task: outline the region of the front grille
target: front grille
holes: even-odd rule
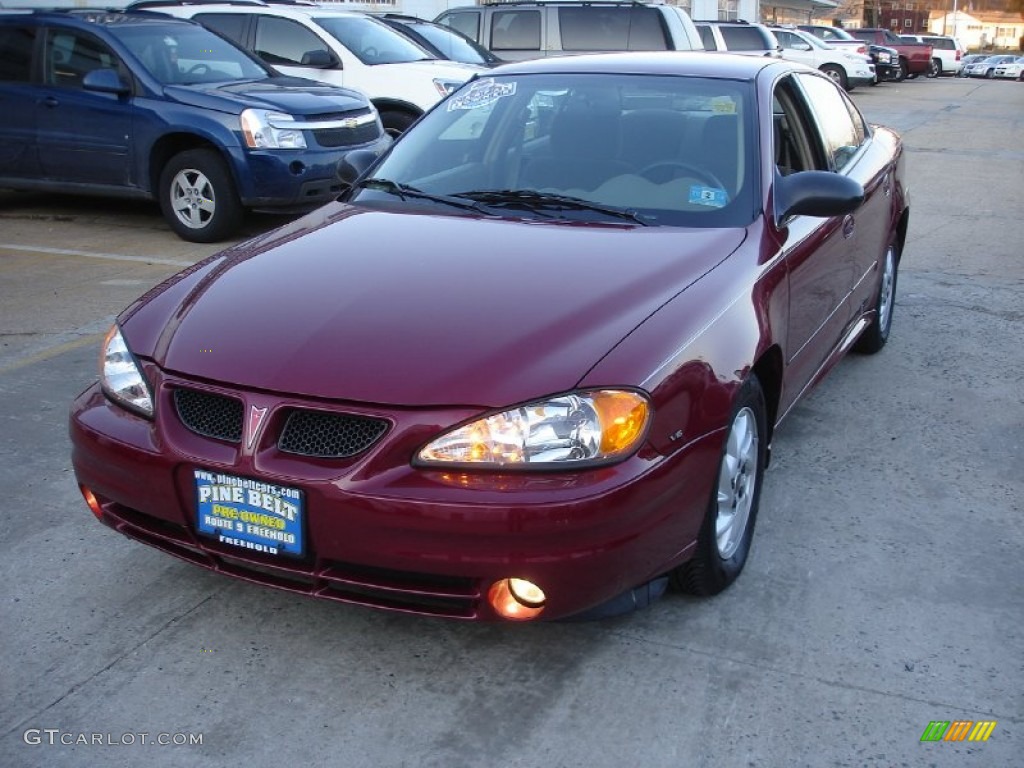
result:
[[[363,452],[376,442],[387,430],[387,422],[380,419],[308,410],[293,410],[289,415],[277,447],[283,452],[305,456],[323,458],[347,458]]]
[[[322,147],[356,146],[371,142],[379,138],[381,134],[377,120],[350,128],[338,128],[314,130],[313,134],[318,144]]]
[[[174,390],[174,400],[177,412],[183,424],[194,433],[204,436],[236,443],[241,441],[243,421],[243,403],[238,399],[222,395],[190,389],[179,388]]]

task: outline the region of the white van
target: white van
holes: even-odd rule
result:
[[[673,5],[621,2],[582,3],[559,0],[536,0],[532,2],[507,2],[452,8],[438,15],[435,21],[453,28],[491,51],[501,59],[511,61],[571,54],[622,51],[677,50],[703,50],[704,46],[693,22],[683,9]]]
[[[437,58],[382,22],[363,13],[331,10],[310,6],[288,5],[174,2],[167,0],[144,0],[129,7],[131,11],[150,11],[195,20],[255,54],[282,74],[309,78],[362,91],[374,104],[388,133],[397,135],[442,98],[484,68]]]

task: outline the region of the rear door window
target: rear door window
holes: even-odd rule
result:
[[[9,82],[29,82],[31,78],[32,53],[35,39],[35,29],[28,27],[4,26],[0,28],[0,81]]]
[[[514,10],[510,11],[498,11],[492,14],[490,48],[495,51],[508,50],[541,50],[541,18],[540,11],[534,10]]]
[[[245,35],[246,23],[249,17],[247,14],[233,14],[207,13],[205,14],[197,14],[194,18],[197,22],[243,47],[245,43]]]
[[[768,43],[757,28],[753,27],[731,26],[720,26],[720,31],[729,51],[769,50]]]
[[[615,51],[638,50],[667,50],[666,37],[659,12],[653,8],[587,6],[558,8],[558,17],[561,33],[562,49],[568,51]]]

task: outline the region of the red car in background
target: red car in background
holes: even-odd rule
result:
[[[823,74],[776,59],[671,52],[554,58],[505,65],[465,85],[403,135],[384,157],[352,155],[344,175],[353,183],[344,200],[197,264],[152,290],[121,314],[101,350],[101,380],[77,397],[70,416],[74,471],[91,511],[114,530],[209,569],[297,593],[394,610],[472,620],[520,620],[602,615],[646,602],[669,584],[700,595],[720,592],[738,576],[749,554],[772,435],[792,406],[852,348],[877,353],[888,339],[909,212],[901,139],[892,130],[868,125],[848,97]]]

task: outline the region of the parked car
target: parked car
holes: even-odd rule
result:
[[[967,54],[961,58],[960,65],[956,73],[957,77],[967,77],[967,68],[971,65],[982,61],[990,57],[992,55],[986,53],[982,54]]]
[[[795,29],[774,28],[770,29],[782,47],[782,58],[808,65],[825,73],[848,92],[859,85],[870,85],[875,83],[876,77],[874,67],[867,55],[840,50],[827,45],[811,34]]]
[[[765,25],[743,21],[696,21],[695,24],[702,40],[705,50],[714,51],[727,51],[746,55],[782,57],[782,48],[772,31]]]
[[[913,78],[921,74],[934,73],[932,47],[928,44],[904,42],[890,30],[882,28],[858,28],[846,30],[853,36],[866,42],[893,48],[897,51],[899,56],[897,80],[901,81],[907,78]]]
[[[720,592],[738,577],[750,552],[771,438],[787,412],[851,347],[877,353],[890,335],[899,262],[909,218],[903,145],[896,132],[869,124],[835,81],[807,67],[767,57],[665,52],[548,58],[505,65],[465,85],[401,136],[383,158],[353,152],[342,169],[352,186],[343,200],[197,265],[150,291],[118,317],[101,349],[101,379],[75,399],[70,416],[72,463],[84,497],[95,516],[115,531],[220,573],[306,595],[398,611],[472,620],[520,620],[603,615],[644,603],[671,584],[699,595]],[[862,385],[885,388],[883,374]]]
[[[195,20],[233,41],[284,74],[311,78],[335,85],[355,88],[367,94],[379,112],[386,130],[393,135],[398,135],[424,112],[459,85],[484,69],[452,61],[440,60],[383,22],[360,12],[333,10],[315,6],[256,2],[226,3],[195,2],[191,0],[143,0],[128,7],[133,10],[144,10]]]
[[[933,61],[933,66],[928,75],[932,77],[940,75],[955,75],[959,68],[961,59],[966,52],[966,48],[954,37],[943,35],[900,35],[900,38],[906,42],[928,44],[932,45]]]
[[[231,236],[240,223],[244,209],[302,212],[334,199],[343,188],[336,174],[339,161],[354,147],[380,152],[389,144],[376,111],[363,94],[302,79],[279,76],[257,60],[197,24],[174,19],[99,12],[0,12],[0,99],[6,115],[0,123],[0,187],[156,199],[173,231],[186,240],[209,243]]]
[[[997,65],[993,75],[995,78],[1024,80],[1024,56],[1018,56],[1013,61]]]
[[[1017,57],[1013,55],[991,55],[979,60],[966,65],[964,69],[964,76],[971,77],[994,78],[997,67],[1009,65],[1015,62]]]
[[[417,17],[394,13],[374,14],[374,17],[403,34],[438,58],[446,59],[479,66],[492,67],[504,62],[496,55],[451,27],[421,19]]]
[[[813,35],[827,44],[841,49],[852,48],[853,52],[869,56],[868,43],[853,37],[844,28],[833,26],[809,24],[800,24],[795,28]]]
[[[501,58],[510,61],[579,53],[647,50],[700,50],[702,46],[693,22],[684,10],[675,5],[644,5],[628,0],[621,2],[580,3],[575,0],[533,0],[528,2],[506,2],[450,8],[438,15],[435,21],[453,28],[487,48]]]

